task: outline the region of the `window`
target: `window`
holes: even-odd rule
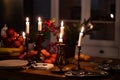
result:
[[[114,21],[115,19],[115,0],[91,0],[91,14],[92,20],[103,21]]]
[[[59,14],[60,19],[64,19],[75,20],[80,20],[81,16],[80,17],[81,13],[81,0],[59,0],[59,5],[60,3],[59,10],[60,16]],[[63,4],[64,4],[64,5],[63,6]]]
[[[90,37],[92,38],[90,39],[101,40],[114,40],[115,38],[114,39],[115,35],[115,0],[91,0],[91,18],[93,22],[94,26],[94,30]]]

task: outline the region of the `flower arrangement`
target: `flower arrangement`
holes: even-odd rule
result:
[[[56,39],[57,41],[59,34],[60,30],[58,26],[55,25],[55,19],[53,18],[49,20],[43,20],[42,25],[42,29],[40,33],[42,34],[42,40],[38,42],[42,42],[43,46],[42,44],[42,48],[46,49],[47,50],[52,53],[55,53],[57,51],[56,42],[48,42],[48,43],[44,45],[44,43],[48,38],[49,40],[50,34],[54,34],[53,35]],[[34,27],[30,27],[31,30],[29,31],[31,32],[29,36],[31,43],[33,42],[37,42],[38,40],[38,36],[35,34],[39,34],[36,28]]]
[[[59,32],[59,27],[58,27],[53,23],[55,23],[55,19],[53,17],[53,19],[45,21],[43,24],[43,28],[42,32],[45,33],[47,31],[51,31],[55,37]]]
[[[43,25],[42,31],[41,32],[43,35],[44,39],[46,39],[46,36],[51,32],[55,37],[56,35],[56,39],[57,38],[59,31],[59,27],[58,27],[53,23],[55,23],[55,19],[53,17],[52,19],[44,21],[42,25]]]
[[[84,22],[80,24],[81,23],[74,23],[71,25],[69,25],[67,24],[63,26],[65,27],[64,32],[63,43],[64,43],[69,46],[73,46],[77,44],[80,30],[80,29],[83,25],[85,27],[84,36],[87,34],[90,34],[92,30],[91,28],[93,27],[91,23],[90,18],[88,20],[84,20]],[[53,18],[49,20],[45,20],[43,23],[43,28],[41,32],[43,35],[43,40],[45,40],[46,39],[48,34],[50,34],[50,31],[56,38],[57,41],[59,37],[60,28],[59,27],[55,25],[55,19]],[[57,42],[50,42],[47,44],[47,48],[46,49],[51,52],[56,52],[57,50],[57,45],[56,47]]]
[[[50,31],[53,35],[54,36],[56,37],[56,40],[58,40],[60,30],[58,26],[55,25],[55,19],[54,18],[43,22],[43,30],[40,32],[44,35],[43,36],[44,41],[46,39],[48,34],[50,34]],[[50,42],[47,44],[47,48],[46,48],[49,52],[54,53],[58,52],[57,51],[57,45],[56,47],[57,42]]]
[[[45,20],[41,23],[43,23],[42,26],[41,34],[43,34],[43,40],[44,40],[48,37],[46,36],[50,34],[50,32],[55,36],[57,36],[59,32],[59,27],[58,27],[53,23],[55,23],[55,19],[53,18],[49,20]],[[31,32],[29,36],[32,42],[35,41],[36,41],[37,36],[36,38],[37,30],[34,26],[32,27],[31,25],[30,29],[30,33]],[[34,35],[34,39],[33,37]]]
[[[56,38],[57,40],[59,32],[59,27],[58,27],[53,23],[55,23],[55,19],[49,19],[51,20],[46,20],[42,22],[42,29],[39,34],[38,30],[37,32],[37,28],[36,30],[35,27],[30,27],[31,29],[29,36],[29,40],[36,43],[36,46],[34,46],[34,49],[29,51],[27,55],[26,54],[25,52],[18,57],[21,59],[29,59],[34,61],[34,60],[36,61],[48,63],[53,63],[55,62],[57,47],[56,42],[50,42],[46,44],[48,46],[44,47],[45,46],[41,45],[42,42],[43,44],[45,40],[48,39],[48,34],[49,36],[51,32]],[[39,45],[38,41],[39,43],[40,41],[40,47]],[[39,37],[39,36],[41,36],[40,40]]]

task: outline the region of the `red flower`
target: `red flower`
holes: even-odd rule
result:
[[[51,26],[51,21],[49,20],[47,21],[45,21],[44,24],[49,27]]]
[[[60,28],[55,25],[55,20],[53,19],[50,20],[47,20],[43,22],[43,28],[41,32],[43,33],[44,37],[43,37],[45,41],[46,35],[47,35],[51,32],[55,37],[57,41],[58,39],[59,29]],[[47,44],[47,50],[51,52],[56,52],[57,50],[56,42],[51,42]]]
[[[52,42],[48,43],[47,47],[48,45],[47,50],[52,53],[57,53],[57,42]]]

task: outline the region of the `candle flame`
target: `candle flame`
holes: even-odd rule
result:
[[[26,16],[26,22],[30,21],[29,20],[28,16],[27,18]]]
[[[42,21],[41,20],[40,16],[39,18],[38,16],[38,22]]]

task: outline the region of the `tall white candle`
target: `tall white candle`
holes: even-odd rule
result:
[[[60,33],[59,38],[59,42],[63,42],[63,38],[64,30],[64,24],[62,20],[61,22]]]
[[[42,29],[42,22],[40,17],[38,17],[38,31],[41,31]]]
[[[79,34],[78,46],[82,46],[81,45],[82,38],[84,34],[83,35],[84,29],[84,25],[81,29],[80,33]]]
[[[28,16],[26,19],[26,34],[29,34],[29,26],[30,24]]]

